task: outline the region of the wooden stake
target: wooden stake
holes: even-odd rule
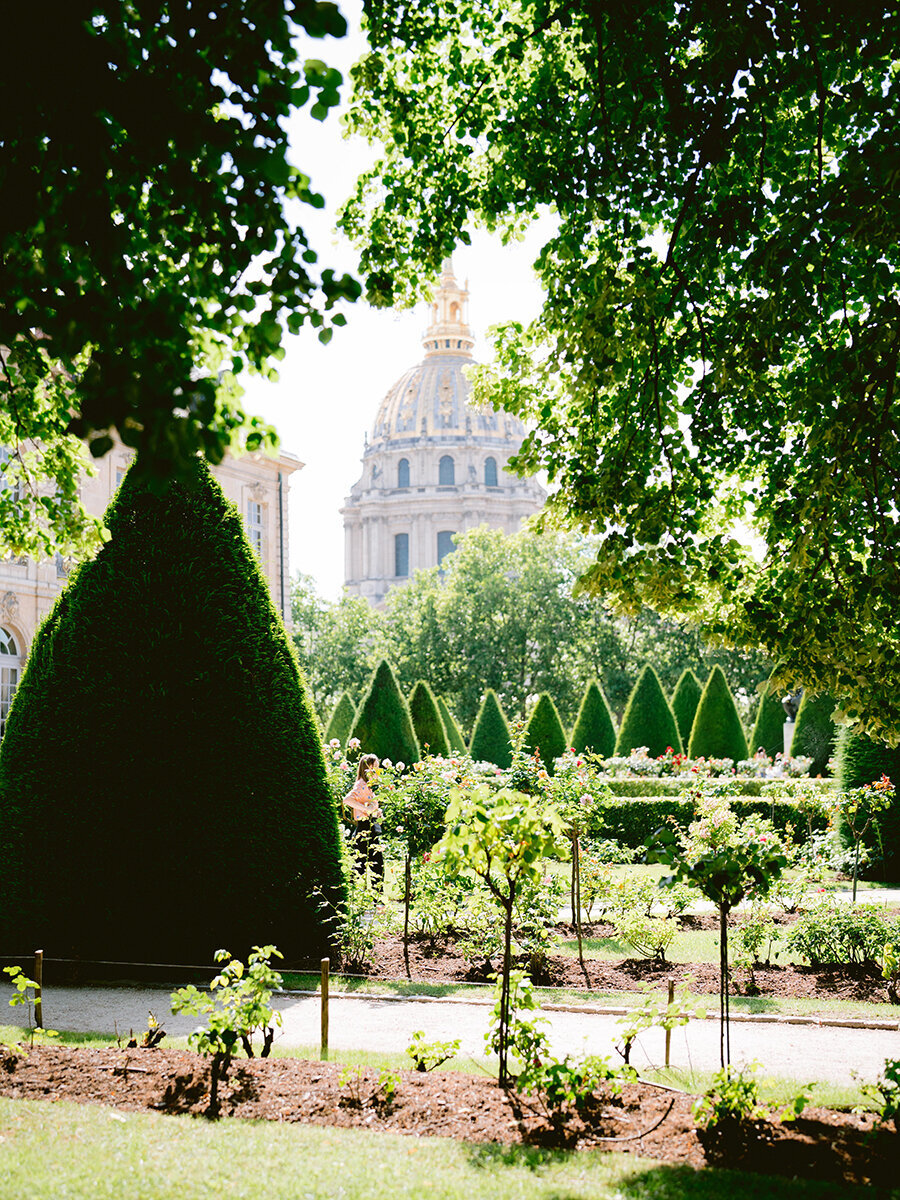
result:
[[[35,950],[34,980],[36,985],[35,992],[35,1023],[37,1028],[43,1028],[42,1007],[42,985],[43,949]]]
[[[322,1061],[328,1061],[329,1021],[329,976],[330,962],[329,958],[322,958],[321,963],[321,1040],[320,1057]]]
[[[671,1028],[667,1028],[665,1032],[665,1065],[667,1069],[670,1063]],[[668,979],[668,1005],[671,1006],[674,1000],[674,996],[675,982],[673,978]]]

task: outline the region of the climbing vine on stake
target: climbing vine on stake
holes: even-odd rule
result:
[[[479,878],[494,896],[504,915],[503,947],[496,1046],[499,1058],[499,1084],[506,1088],[511,1083],[508,1062],[513,909],[518,896],[525,885],[538,883],[543,875],[543,858],[559,852],[566,825],[553,805],[537,811],[531,798],[506,788],[493,794],[488,786],[484,785],[467,792],[454,790],[447,811],[447,831],[433,853],[450,875],[470,870]]]

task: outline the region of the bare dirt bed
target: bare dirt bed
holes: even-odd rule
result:
[[[690,980],[693,991],[710,995],[718,992],[718,966],[713,964],[662,963],[639,958],[612,963],[586,959],[584,972],[573,955],[550,954],[542,968],[530,971],[534,984],[600,991],[633,991],[644,983]],[[875,967],[851,965],[817,967],[770,964],[755,967],[756,994],[775,997],[796,997],[876,1002],[887,1002],[886,984]],[[497,964],[473,964],[460,956],[452,940],[417,936],[409,942],[410,978],[420,982],[484,982]],[[373,963],[353,969],[377,979],[394,980],[407,978],[401,937],[393,936],[377,940]],[[602,923],[583,928],[585,938],[612,937],[612,928]],[[734,971],[731,989],[737,994],[747,990],[746,972]],[[718,920],[715,916],[682,918],[689,929]],[[566,939],[575,937],[572,928],[561,924],[557,932]]]
[[[384,1100],[376,1070],[361,1068],[341,1084],[341,1066],[295,1059],[235,1060],[217,1087],[217,1112],[211,1112],[211,1062],[189,1051],[46,1046],[23,1053],[6,1048],[0,1054],[0,1094],[12,1098],[104,1103],[125,1110],[257,1119],[375,1129],[417,1136],[445,1136],[467,1141],[610,1149],[698,1167],[712,1161],[759,1172],[867,1185],[888,1183],[896,1153],[896,1133],[874,1130],[872,1117],[813,1109],[789,1126],[756,1121],[738,1136],[711,1141],[695,1129],[689,1096],[646,1084],[626,1085],[621,1097],[598,1096],[584,1113],[553,1123],[533,1098],[501,1090],[493,1080],[453,1073],[396,1072],[399,1080],[391,1103]]]

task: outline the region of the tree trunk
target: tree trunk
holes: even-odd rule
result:
[[[404,923],[403,938],[404,960],[407,977],[411,978],[409,955],[409,922],[411,898],[411,856],[408,851],[405,857],[404,880]]]
[[[504,943],[501,985],[499,1030],[498,1042],[499,1062],[498,1082],[503,1089],[510,1085],[508,1069],[508,1045],[510,1002],[511,944],[511,936],[514,898],[511,894],[504,902],[505,915],[504,928]]]
[[[586,970],[583,952],[583,940],[581,906],[580,875],[580,839],[576,830],[573,840],[573,915],[578,945],[578,958],[582,971],[586,974]]]
[[[730,1063],[729,994],[729,979],[727,933],[728,907],[723,905],[719,909],[720,923],[720,1061],[723,1068]]]

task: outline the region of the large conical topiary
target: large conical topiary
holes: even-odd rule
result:
[[[875,856],[871,867],[861,873],[894,882],[900,878],[900,747],[890,747],[863,734],[852,733],[845,727],[839,730],[836,745],[836,772],[839,788],[843,791],[854,789],[880,780],[886,774],[896,786],[898,795],[890,809],[879,814],[862,840]],[[843,828],[842,835],[846,844],[850,845],[850,837]]]
[[[459,726],[443,697],[438,697],[437,702],[446,733],[451,754],[466,754],[466,743]]]
[[[340,901],[343,885],[337,817],[329,792],[322,746],[309,694],[237,512],[199,460],[188,481],[151,492],[132,469],[106,514],[111,539],[92,561],[77,569],[40,632],[13,705],[0,752],[0,943],[7,948],[41,946],[54,956],[153,962],[209,963],[220,946],[242,955],[253,944],[275,943],[289,959],[326,945],[313,887]]]
[[[679,754],[682,750],[682,744],[675,718],[655,671],[648,663],[643,669],[628,700],[616,744],[616,755],[626,756],[636,748],[646,746],[651,757],[663,756],[669,747]]]
[[[771,758],[784,751],[784,726],[786,715],[781,701],[782,693],[780,689],[774,687],[770,677],[763,686],[755,720],[750,738],[749,751],[751,756],[761,749]]]
[[[695,716],[702,693],[702,686],[696,675],[690,668],[685,668],[678,680],[671,701],[671,707],[674,714],[683,746],[688,746]]]
[[[420,752],[407,702],[400,689],[391,666],[386,660],[382,660],[374,671],[357,711],[350,737],[360,740],[360,753],[374,753],[380,758],[409,765],[418,761]]]
[[[616,732],[612,715],[606,698],[598,682],[594,680],[589,683],[583,696],[569,745],[579,753],[591,751],[605,758],[615,754]]]
[[[715,665],[712,670],[703,691],[693,724],[688,753],[690,758],[731,758],[736,762],[747,758],[748,754],[746,735],[730,689],[721,666]]]
[[[549,773],[553,773],[554,760],[564,753],[567,747],[566,734],[554,702],[547,692],[540,695],[526,725],[523,742],[523,747],[528,750],[538,752],[545,767]]]
[[[348,692],[346,690],[341,696],[336,705],[328,723],[324,736],[327,743],[337,739],[340,743],[344,747],[349,739],[355,716],[356,708]]]
[[[838,706],[832,696],[825,694],[817,696],[805,689],[796,719],[791,748],[792,757],[803,755],[814,759],[808,771],[812,777],[828,775],[828,763],[834,750],[838,730],[831,716]]]
[[[422,756],[428,753],[435,756],[447,757],[449,753],[449,746],[441,715],[430,687],[427,682],[420,680],[415,685],[409,697],[409,706],[415,732]]]
[[[512,759],[512,749],[509,726],[505,715],[494,691],[490,688],[486,693],[476,718],[469,749],[470,757],[476,761],[491,762],[502,768],[510,767]]]

